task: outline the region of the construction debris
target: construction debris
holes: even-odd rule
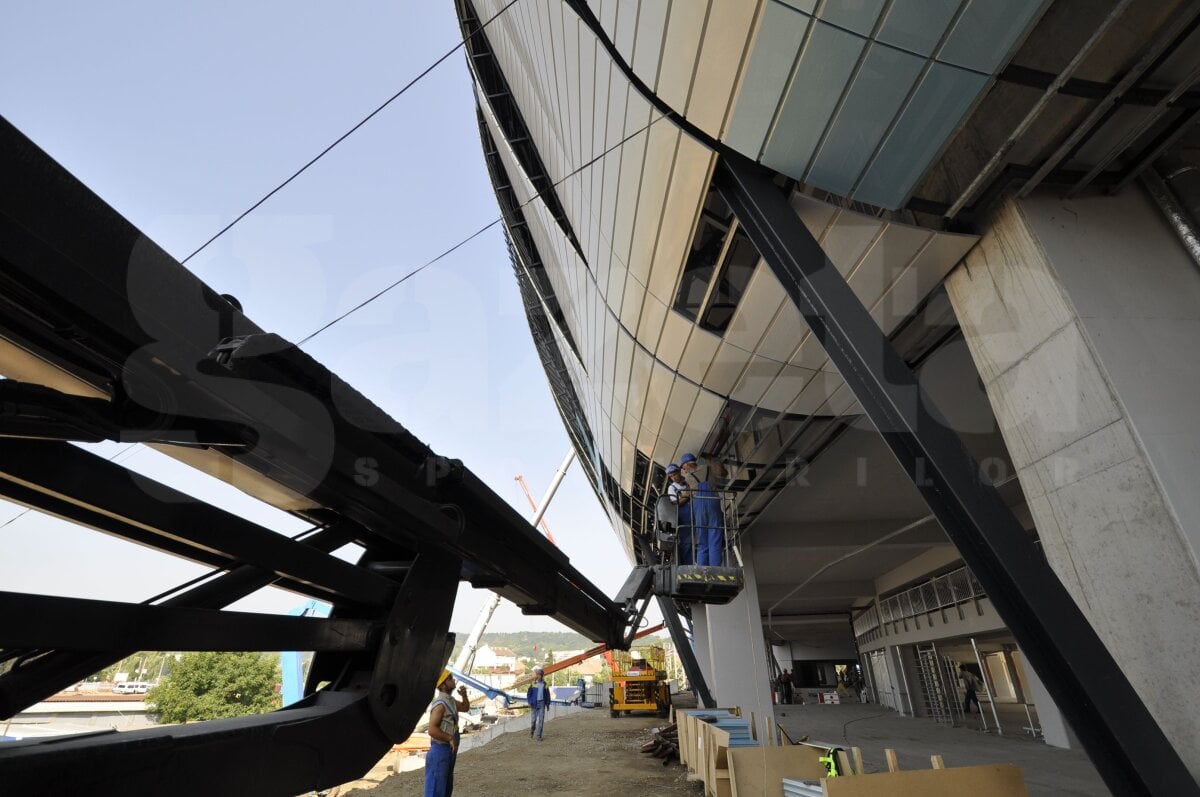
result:
[[[663,767],[674,761],[679,761],[679,755],[678,726],[675,722],[667,726],[653,730],[654,738],[642,746],[641,752],[651,754],[655,757],[663,760]]]

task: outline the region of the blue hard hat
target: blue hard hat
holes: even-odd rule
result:
[[[697,459],[695,455],[689,452],[684,454],[680,457],[680,464],[694,463]]]
[[[666,472],[668,475],[680,472],[680,466],[676,464],[671,464],[666,467]]]

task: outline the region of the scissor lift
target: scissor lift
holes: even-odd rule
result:
[[[614,651],[606,654],[613,674],[613,682],[610,691],[610,712],[612,717],[638,712],[653,712],[662,718],[668,718],[671,704],[669,687],[665,666],[665,654],[662,647],[652,646],[634,651]]]

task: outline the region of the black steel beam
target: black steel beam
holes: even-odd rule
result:
[[[0,780],[14,793],[69,795],[144,794],[282,796],[327,789],[362,775],[394,744],[409,735],[427,705],[437,676],[447,657],[454,637],[445,633],[456,595],[460,562],[435,550],[417,555],[386,617],[384,633],[372,636],[373,650],[317,653],[309,676],[335,665],[331,686],[313,693],[296,705],[268,714],[119,733],[88,734],[0,745]],[[209,583],[200,588],[202,600],[223,600],[226,592]]]
[[[374,605],[388,605],[397,586],[392,581],[304,545],[233,514],[207,504],[68,443],[0,438],[0,494],[43,506],[37,494],[45,496],[45,508],[76,521],[209,564],[250,564],[308,586],[315,597]]]
[[[56,797],[103,797],[107,795],[171,795],[175,797],[266,797],[305,794],[355,780],[377,763],[393,744],[373,719],[368,697],[364,693],[321,691],[288,708],[267,714],[122,732],[107,732],[0,744],[0,772],[5,794],[52,795]]]
[[[723,155],[715,179],[719,190],[759,252],[780,281],[836,367],[983,587],[1079,738],[1111,791],[1121,795],[1200,795],[1200,789],[1138,695],[1047,562],[995,490],[980,478],[981,470],[849,286],[763,169],[743,157]]]
[[[264,333],[233,304],[208,288],[7,123],[0,120],[0,183],[15,189],[0,193],[0,336],[16,335],[23,343],[108,395],[123,394],[156,418],[208,418],[220,428],[249,428],[255,440],[235,460],[314,503],[358,523],[379,542],[412,549],[432,544],[468,563],[472,571],[506,585],[496,590],[520,605],[557,607],[554,618],[597,641],[620,640],[622,612],[518,514],[464,467],[451,479],[426,482],[425,464],[435,453],[350,386],[288,342]],[[276,358],[262,348],[246,359],[240,350],[229,354],[229,368],[211,367],[225,342],[248,338],[285,348]]]
[[[689,639],[672,600],[664,595],[656,595],[660,611],[667,626],[677,654],[695,694],[699,707],[712,708],[716,707],[713,695],[709,689]]]
[[[382,536],[402,544],[431,546],[471,563],[472,575],[488,571],[507,586],[495,590],[521,607],[545,613],[594,640],[618,646],[623,632],[623,614],[614,602],[584,576],[522,516],[459,462],[440,457],[302,350],[276,335],[262,334],[228,342],[202,370],[225,381],[281,387],[313,397],[327,412],[327,439],[311,446],[328,450],[328,466],[319,474],[319,488],[312,490],[340,512]],[[303,443],[303,438],[278,439],[274,431],[263,431],[259,445],[284,447]],[[300,490],[306,480],[318,479],[318,474],[279,472],[282,483]]]
[[[134,653],[135,649],[113,651],[36,651],[37,657],[0,676],[0,718],[6,718]],[[276,575],[251,566],[243,566],[193,587],[162,602],[160,606],[205,609],[220,609],[263,588],[281,582]],[[337,527],[318,531],[303,543],[323,553],[335,550],[349,541],[349,536]]]
[[[0,628],[0,649],[25,648],[96,651],[109,650],[211,651],[328,651],[353,652],[366,650],[378,625],[369,620],[327,619],[137,604],[17,593],[0,591],[0,616],[5,618]]]

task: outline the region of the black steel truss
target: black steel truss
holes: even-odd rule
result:
[[[215,568],[209,579],[136,604],[0,592],[0,718],[5,718],[139,650],[315,650],[304,702],[263,716],[133,732],[0,745],[0,783],[14,793],[296,794],[353,780],[410,731],[427,704],[452,642],[447,628],[459,580],[493,589],[529,613],[546,613],[592,639],[619,648],[629,617],[459,461],[439,456],[343,381],[287,341],[254,325],[235,302],[205,286],[7,123],[0,124],[0,277],[0,335],[24,382],[0,382],[0,495],[49,514]],[[182,446],[183,460],[238,473],[239,483],[318,527],[294,540],[153,481],[64,441],[135,440]],[[220,610],[271,584],[332,603],[330,619],[276,617]],[[364,549],[357,564],[330,555],[351,541]]]
[[[715,179],[722,194],[901,465],[908,474],[975,575],[1068,720],[1110,789],[1120,795],[1198,795],[1200,789],[1094,630],[995,489],[981,478],[981,469],[918,384],[915,377],[765,171],[746,158],[726,154],[721,158]]]
[[[363,652],[369,649],[379,624],[367,619],[324,619],[139,604],[0,592],[0,616],[5,617],[4,639],[7,645],[30,649],[89,650],[104,649],[117,638],[134,650],[165,651],[320,651]]]

